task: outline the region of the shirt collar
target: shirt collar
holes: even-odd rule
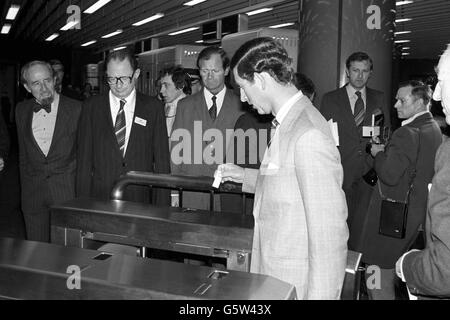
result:
[[[415,119],[424,114],[429,113],[429,111],[424,111],[420,112],[414,115],[408,119],[403,121],[401,125],[404,126],[413,122]]]
[[[133,101],[135,101],[136,97],[136,89],[134,88],[132,92],[127,97],[123,98],[119,98],[114,95],[110,89],[109,94],[110,98],[114,103],[114,105],[119,105],[121,99],[122,101],[122,99],[126,100],[127,104],[128,104]]]
[[[365,85],[362,89],[358,90],[357,90],[349,83],[348,85],[347,83],[346,89],[349,97],[355,97],[355,99],[357,98],[356,93],[358,91],[362,92],[361,93],[361,96],[363,99],[364,100],[366,96],[366,89]]]
[[[303,97],[303,93],[300,91],[298,91],[295,95],[290,98],[280,109],[275,118],[277,118],[276,119],[280,125],[292,107],[299,99]]]
[[[217,100],[222,100],[224,98],[226,91],[226,86],[224,86],[224,87],[221,91],[216,94],[215,95],[210,92],[207,88],[204,88],[204,94],[206,101],[211,101],[212,97],[215,96],[217,97]]]
[[[175,108],[180,100],[186,97],[186,95],[183,91],[177,98],[172,101],[173,102],[167,103],[165,104],[166,108],[169,107],[170,109],[171,110]]]

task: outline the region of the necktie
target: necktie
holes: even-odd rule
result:
[[[123,156],[124,156],[126,131],[126,122],[125,118],[124,107],[126,103],[124,99],[120,100],[120,108],[118,113],[116,117],[115,128],[115,132],[118,144],[118,145]]]
[[[43,109],[48,113],[52,112],[51,111],[51,104],[42,105],[42,104],[36,101],[33,107],[34,114],[35,113],[36,113]]]
[[[357,99],[355,104],[354,113],[354,117],[356,125],[356,126],[360,126],[364,120],[365,114],[364,102],[361,96],[361,92],[360,91],[356,91]]]
[[[276,118],[275,117],[272,121],[272,123],[270,131],[270,140],[268,146],[269,148],[271,144],[277,128],[280,124]]]
[[[209,109],[209,113],[212,120],[215,121],[217,114],[217,108],[216,101],[217,97],[215,96],[212,97],[212,103],[213,101],[212,107]]]

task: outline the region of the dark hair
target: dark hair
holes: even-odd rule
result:
[[[373,70],[373,61],[367,53],[363,52],[356,52],[354,53],[353,53],[347,58],[346,63],[346,68],[349,69],[350,69],[351,65],[351,63],[356,61],[360,62],[365,61],[369,61],[370,65],[370,70]]]
[[[56,59],[53,59],[48,61],[49,63],[52,67],[58,65],[60,65],[63,72],[64,70],[64,66],[61,61]]]
[[[236,52],[232,59],[231,64],[232,69],[236,68],[239,76],[253,83],[255,73],[267,72],[278,82],[284,84],[292,83],[294,71],[291,67],[292,61],[284,47],[280,43],[269,37],[264,37],[251,40],[243,44]]]
[[[36,65],[42,65],[48,68],[49,71],[51,76],[54,77],[54,72],[51,66],[48,62],[36,60],[32,61],[31,61],[25,64],[21,69],[20,79],[22,84],[26,84],[27,83],[26,74],[30,68]]]
[[[174,84],[177,89],[182,89],[185,94],[189,95],[192,93],[191,86],[191,82],[190,77],[183,67],[179,66],[171,66],[163,69],[162,70],[160,74],[160,79],[166,75],[172,76],[171,77],[171,78]]]
[[[197,66],[200,70],[200,61],[203,60],[209,60],[213,54],[217,54],[221,56],[223,69],[225,70],[229,67],[230,61],[226,53],[222,48],[216,46],[212,46],[204,49],[199,53],[197,60]]]
[[[412,87],[411,94],[416,99],[422,99],[425,106],[429,106],[428,105],[431,101],[432,95],[432,91],[429,86],[420,81],[416,80],[408,80],[410,81],[406,81],[399,84],[399,89],[402,88],[410,86]]]
[[[106,58],[105,61],[104,67],[106,73],[108,63],[112,60],[118,60],[122,62],[126,59],[130,62],[133,71],[136,71],[138,68],[138,62],[136,58],[135,57],[133,52],[127,48],[128,49],[124,49],[110,52]]]
[[[301,73],[295,73],[294,76],[293,80],[294,84],[298,90],[301,90],[310,100],[312,97],[315,93],[315,86],[311,79],[309,78],[305,75]]]

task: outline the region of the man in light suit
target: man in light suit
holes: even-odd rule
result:
[[[344,279],[347,255],[348,228],[346,224],[347,210],[344,193],[342,189],[343,172],[338,151],[327,123],[308,98],[298,91],[292,81],[294,72],[290,67],[291,61],[285,49],[277,42],[271,38],[258,38],[245,43],[235,54],[231,64],[236,82],[240,88],[242,100],[251,104],[261,114],[272,113],[275,117],[274,124],[276,128],[259,170],[244,168],[231,164],[220,165],[216,173],[222,176],[222,181],[232,181],[243,184],[243,192],[255,192],[255,203],[253,213],[255,221],[251,265],[251,272],[270,275],[295,285],[298,299],[339,299]]]
[[[136,92],[135,86],[140,73],[137,62],[132,53],[127,50],[121,50],[110,53],[106,60],[106,79],[111,90],[105,95],[94,96],[84,102],[79,131],[78,144],[77,197],[91,197],[99,199],[109,199],[111,190],[119,176],[129,171],[140,171],[160,173],[170,173],[170,166],[166,124],[162,103],[156,99]],[[146,186],[131,186],[126,189],[124,199],[139,202],[150,202],[163,205],[169,205],[169,193],[163,189],[152,193]]]
[[[363,178],[365,174],[370,172],[373,167],[373,160],[370,154],[366,152],[366,145],[371,141],[370,137],[363,137],[363,127],[372,125],[372,115],[377,115],[380,122],[375,124],[390,128],[390,112],[382,92],[366,87],[373,70],[373,61],[366,53],[356,52],[349,56],[346,62],[346,74],[350,82],[343,87],[325,94],[321,103],[320,111],[327,121],[331,119],[338,124],[339,138],[339,148],[344,174],[343,188],[345,192],[348,208],[348,224],[350,231],[349,248],[358,251],[360,248],[362,223],[364,223],[368,206],[373,189]]]
[[[197,63],[204,87],[202,91],[179,101],[171,138],[171,146],[172,174],[177,175],[212,176],[218,164],[223,163],[230,138],[237,120],[243,112],[239,99],[233,92],[225,86],[225,78],[229,72],[229,59],[223,49],[216,47],[208,47],[201,51],[197,59]],[[209,209],[209,194],[205,193],[183,192],[183,206],[198,209]],[[215,210],[220,211],[220,201],[217,195],[215,201]],[[207,131],[218,134],[215,138],[203,136]],[[186,144],[185,138],[189,139],[190,145]]]
[[[49,218],[49,208],[54,204],[75,198],[76,146],[76,139],[81,106],[79,102],[58,94],[55,89],[55,78],[52,68],[48,63],[40,61],[33,61],[26,64],[21,71],[21,79],[25,89],[33,95],[33,99],[19,103],[16,108],[16,118],[19,147],[19,160],[21,184],[22,188],[21,200],[28,240],[48,242],[50,233]]]
[[[450,215],[449,211],[450,205],[450,140],[446,138],[436,154],[435,172],[428,201],[428,211],[426,221],[426,247],[423,251],[415,250],[409,251],[398,260],[396,266],[397,275],[406,283],[411,293],[417,296],[431,298],[450,298]],[[438,67],[438,77],[439,81],[434,94],[434,100],[442,102],[443,110],[446,117],[446,122],[450,125],[450,45],[441,57]]]

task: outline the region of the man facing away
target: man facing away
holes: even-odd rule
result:
[[[341,187],[343,178],[343,173],[339,154],[327,123],[308,98],[297,89],[293,82],[293,71],[290,66],[292,62],[283,46],[271,38],[257,38],[246,43],[235,53],[231,65],[236,82],[240,88],[241,100],[249,103],[261,114],[274,114],[275,131],[259,169],[241,168],[233,164],[220,165],[216,173],[222,175],[222,181],[231,181],[242,184],[243,192],[255,192],[255,201],[253,213],[255,221],[251,265],[251,272],[269,275],[295,285],[298,299],[339,299],[344,279],[347,255],[348,228],[346,224],[347,210],[344,193]]]
[[[236,121],[242,113],[239,98],[229,89],[225,85],[225,78],[229,72],[229,59],[223,49],[216,47],[207,47],[200,52],[197,62],[204,88],[196,94],[187,97],[179,102],[171,136],[171,151],[172,171],[173,175],[213,176],[217,164],[223,163],[227,149]],[[183,192],[183,205],[190,208],[201,209],[209,209],[209,194],[205,193]],[[220,205],[219,196],[215,196],[215,210],[219,211]]]
[[[80,103],[57,93],[55,89],[55,78],[52,68],[48,63],[40,61],[32,61],[23,66],[21,73],[21,80],[26,90],[32,94],[33,98],[18,104],[16,110],[16,117],[19,146],[19,161],[22,192],[21,197],[22,209],[25,221],[28,240],[48,242],[50,238],[49,209],[52,205],[75,197],[76,149],[76,139],[81,107]]]
[[[370,137],[363,136],[363,127],[372,126],[372,115],[378,116],[379,121],[375,124],[390,128],[390,113],[382,92],[366,87],[373,71],[373,60],[364,52],[355,52],[346,59],[346,74],[349,81],[344,87],[325,94],[321,102],[320,111],[327,121],[331,119],[337,123],[339,135],[339,148],[344,174],[343,188],[345,193],[348,207],[348,224],[350,232],[349,249],[358,250],[360,243],[360,226],[365,219],[367,209],[373,189],[363,178],[373,167],[373,160],[370,154],[366,152],[366,145],[371,141]]]
[[[84,102],[79,131],[78,147],[77,195],[102,199],[108,199],[115,182],[121,175],[129,171],[139,171],[161,173],[170,173],[170,167],[166,124],[162,103],[155,98],[136,92],[135,86],[140,73],[136,59],[129,50],[121,50],[110,53],[106,60],[106,79],[110,88],[109,92],[103,95],[94,96]],[[126,189],[124,199],[139,202],[151,202],[163,205],[169,204],[169,192],[162,190],[153,193],[145,186],[131,186]]]

